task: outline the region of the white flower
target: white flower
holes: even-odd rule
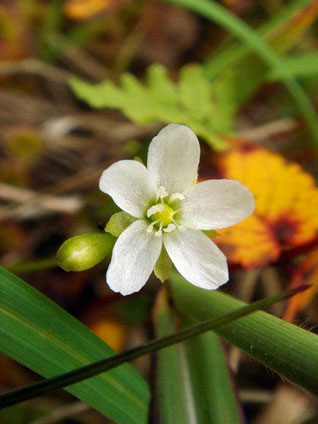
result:
[[[205,289],[215,289],[228,281],[228,271],[226,258],[216,245],[201,230],[213,230],[227,227],[239,222],[251,214],[254,208],[254,200],[252,194],[245,186],[234,180],[209,180],[193,185],[196,178],[200,155],[200,147],[196,135],[187,126],[171,124],[161,130],[157,136],[151,141],[148,152],[147,168],[138,161],[130,160],[122,160],[115,163],[105,170],[101,177],[99,186],[102,191],[110,195],[119,207],[137,219],[127,228],[122,233],[116,241],[106,277],[107,283],[113,291],[126,295],[139,291],[147,281],[158,259],[163,245],[178,271],[192,284]]]

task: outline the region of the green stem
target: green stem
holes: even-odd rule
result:
[[[16,273],[29,273],[39,271],[45,269],[53,268],[57,267],[56,257],[52,257],[54,258],[49,258],[41,259],[36,261],[24,262],[19,263],[10,265],[4,267],[11,272]]]

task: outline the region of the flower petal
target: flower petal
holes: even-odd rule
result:
[[[163,187],[171,194],[177,192],[182,193],[186,192],[191,185],[196,176],[198,166],[200,157],[200,146],[197,137],[191,129],[183,125],[171,124],[161,130],[157,136],[153,138],[149,146],[147,166],[150,173],[158,185]]]
[[[156,237],[154,232],[147,232],[148,223],[143,220],[137,220],[128,227],[118,238],[113,249],[112,258],[106,276],[106,280],[111,289],[116,292],[119,292],[123,295],[128,295],[140,290],[146,283],[159,257],[162,246],[162,237]]]
[[[137,161],[131,160],[122,160],[113,164],[104,171],[100,179],[99,186],[100,190],[110,195],[119,207],[128,213],[137,218],[143,217],[150,200],[155,197],[157,188],[146,167]]]
[[[183,204],[185,211],[182,218],[184,224],[190,228],[205,230],[219,229],[228,227],[241,221],[247,217],[253,212],[255,205],[252,193],[243,185],[237,181],[233,180],[208,180],[191,187]]]
[[[210,240],[208,236],[197,230],[188,229],[184,231],[176,230],[170,233],[164,234],[164,244],[169,256],[177,269],[188,281],[196,286],[206,289],[215,289],[222,285],[228,281],[228,270],[226,258],[216,245]]]

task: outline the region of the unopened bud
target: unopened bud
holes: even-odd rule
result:
[[[87,234],[84,234],[73,237],[65,241],[59,249],[57,253],[57,262],[60,267],[66,271],[83,271],[91,268],[100,262],[111,253],[112,248],[114,244],[114,238],[108,234],[96,233],[91,233]]]

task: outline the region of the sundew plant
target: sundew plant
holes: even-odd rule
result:
[[[0,148],[0,361],[0,423],[13,424],[83,423],[150,424],[309,424],[318,423],[318,301],[318,159],[317,75],[318,71],[317,30],[318,1],[314,0],[273,1],[171,0],[151,2],[135,0],[45,0],[41,2],[17,0],[0,4],[0,122],[2,142]]]

